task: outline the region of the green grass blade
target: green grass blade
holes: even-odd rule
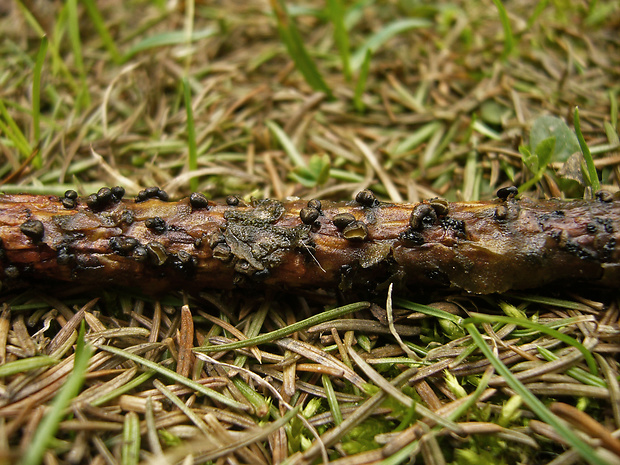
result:
[[[331,98],[333,94],[320,73],[315,63],[310,56],[304,44],[304,41],[299,32],[294,22],[288,14],[285,6],[282,0],[270,0],[271,5],[275,16],[280,37],[296,67],[300,72],[308,84],[314,89],[325,93]]]
[[[124,63],[138,53],[149,49],[182,44],[187,44],[188,40],[192,42],[211,37],[217,35],[217,30],[214,28],[204,28],[204,29],[192,32],[192,33],[189,39],[185,30],[169,31],[151,36],[144,39],[136,44],[121,58]]]
[[[598,375],[598,370],[596,362],[591,352],[579,342],[573,338],[556,330],[542,324],[534,322],[529,320],[499,315],[490,315],[472,312],[470,318],[463,320],[463,324],[472,324],[481,322],[490,323],[499,323],[512,324],[533,329],[562,341],[566,344],[574,347],[581,352],[592,374]]]
[[[342,0],[327,0],[326,6],[331,23],[332,22],[334,29],[334,40],[337,46],[340,55],[343,68],[343,73],[347,81],[350,81],[352,77],[350,62],[350,48],[348,32],[345,23],[345,9]]]
[[[115,347],[104,345],[99,345],[98,348],[135,362],[144,366],[170,379],[186,386],[214,400],[234,409],[243,410],[248,409],[245,405],[225,396],[218,392],[202,385],[186,377],[182,376],[171,370],[159,364],[124,350]]]
[[[284,131],[278,124],[272,121],[267,121],[266,124],[280,144],[286,153],[289,157],[294,166],[298,168],[306,168],[307,164],[295,146],[293,142]]]
[[[40,98],[41,76],[43,64],[47,53],[48,45],[48,40],[46,36],[42,36],[41,43],[36,58],[33,73],[32,96],[32,108],[33,130],[33,140],[35,144],[40,144]],[[40,168],[42,165],[41,152],[39,152],[33,161],[34,168]]]
[[[7,110],[3,100],[0,99],[0,122],[0,131],[4,132],[18,150],[26,157],[30,155],[32,151],[31,147],[23,133]]]
[[[288,336],[298,331],[339,317],[353,312],[367,308],[371,305],[367,302],[362,301],[325,311],[306,319],[271,332],[260,335],[256,337],[230,343],[219,345],[205,347],[195,348],[195,352],[202,352],[207,353],[249,347],[272,341],[276,339]]]
[[[66,4],[68,19],[68,29],[69,37],[73,52],[74,58],[74,64],[80,78],[80,84],[76,101],[79,108],[87,108],[90,104],[90,94],[88,88],[86,73],[83,59],[82,44],[79,27],[79,20],[77,8],[77,0],[67,0]]]
[[[617,90],[609,90],[610,108],[610,118],[611,122],[610,123],[613,128],[618,128],[618,105]]]
[[[256,391],[255,387],[252,387],[238,376],[231,379],[231,381],[254,408],[254,414],[263,419],[269,412],[270,404],[260,393]]]
[[[82,0],[82,3],[91,19],[95,28],[114,63],[118,64],[122,64],[122,57],[97,7],[94,0]]]
[[[19,373],[56,364],[58,363],[58,359],[44,355],[36,356],[15,360],[0,365],[0,377],[10,376]]]
[[[452,314],[445,311],[428,306],[416,303],[400,298],[397,298],[393,300],[396,305],[403,307],[407,309],[422,313],[432,317],[441,318],[451,321],[451,322],[460,326],[464,320],[460,317]]]
[[[67,408],[72,400],[78,393],[84,381],[90,358],[93,351],[91,347],[85,344],[84,338],[85,330],[85,326],[84,321],[82,321],[76,345],[73,370],[64,384],[60,389],[53,401],[51,408],[42,419],[25,454],[20,462],[21,465],[37,465],[42,463],[45,452],[50,442],[54,437]]]
[[[198,166],[197,159],[197,149],[195,127],[192,106],[191,91],[188,80],[185,76],[182,81],[183,88],[185,109],[186,109],[187,121],[188,155],[188,167],[189,171],[196,171]],[[193,175],[190,179],[190,190],[195,192],[198,188],[198,178]]]
[[[322,382],[326,395],[329,407],[332,414],[333,421],[336,426],[340,425],[342,423],[343,419],[339,404],[334,391],[333,385],[330,378],[326,374],[322,374]]]
[[[544,10],[547,6],[549,2],[549,0],[540,0],[536,3],[536,7],[535,7],[533,12],[528,19],[527,24],[526,30],[530,30],[533,26],[537,20],[540,15]]]
[[[66,64],[60,55],[58,47],[56,43],[52,38],[53,36],[48,39],[50,52],[51,52],[53,63],[53,69],[59,69],[67,80],[70,86],[73,90],[77,90],[78,86],[73,76],[69,71]],[[29,10],[29,9],[25,7],[21,1],[16,0],[17,5],[24,17],[26,21],[39,37],[42,37],[46,35],[45,31],[37,21]]]
[[[122,435],[123,439],[121,449],[121,465],[136,465],[139,463],[141,439],[140,432],[140,423],[139,418],[136,412],[131,411],[125,416]]]
[[[91,401],[91,405],[96,406],[103,405],[109,401],[139,386],[151,378],[155,373],[154,371],[150,370],[143,373],[121,386]]]
[[[599,456],[590,446],[585,443],[577,436],[573,430],[548,410],[546,406],[541,401],[518,380],[514,376],[507,366],[502,363],[496,356],[491,349],[485,342],[482,336],[475,326],[470,323],[465,323],[465,327],[478,347],[500,375],[503,376],[507,383],[523,400],[538,417],[555,429],[557,433],[569,443],[584,459],[593,464],[598,465],[608,465],[608,462]]]
[[[351,59],[351,67],[353,71],[359,70],[365,60],[367,52],[371,51],[372,54],[386,42],[393,37],[406,31],[417,28],[428,27],[432,25],[430,21],[423,19],[413,18],[407,19],[400,19],[393,22],[378,31],[370,37],[356,50]]]
[[[595,192],[600,190],[600,183],[591,153],[586,143],[581,130],[580,123],[579,112],[578,107],[575,107],[574,114],[574,124],[575,130],[579,143],[586,165],[588,172],[588,176],[590,183],[590,185]]]
[[[593,375],[578,367],[572,367],[566,370],[566,374],[570,376],[584,384],[597,387],[608,388],[607,382],[598,376]],[[540,354],[548,361],[558,360],[560,358],[549,350],[541,346],[537,347],[537,349]]]
[[[372,55],[371,50],[367,50],[359,74],[356,84],[354,94],[354,105],[357,111],[361,113],[365,111],[365,106],[362,100],[362,96],[366,88],[370,67],[370,63]]]
[[[493,0],[493,2],[497,8],[504,33],[504,50],[501,57],[505,58],[508,57],[513,51],[515,42],[507,12],[502,1],[503,0]]]

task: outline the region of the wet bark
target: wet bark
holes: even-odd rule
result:
[[[148,292],[181,289],[193,291],[206,288],[258,287],[367,289],[373,290],[390,282],[412,287],[441,286],[459,288],[477,294],[543,286],[550,283],[593,282],[603,286],[620,288],[620,200],[608,197],[590,201],[518,200],[511,196],[487,202],[449,203],[438,199],[418,204],[387,204],[362,195],[352,202],[258,200],[247,205],[231,197],[226,203],[213,203],[199,194],[171,203],[161,190],[124,200],[120,188],[112,194],[109,189],[84,199],[69,196],[0,195],[0,278],[5,286],[49,280],[97,286],[136,286]]]

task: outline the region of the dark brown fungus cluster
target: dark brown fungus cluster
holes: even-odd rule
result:
[[[447,200],[439,197],[428,200],[430,205],[435,211],[438,216],[443,216],[448,214],[449,210],[449,204]]]
[[[423,203],[415,206],[411,214],[410,219],[410,225],[413,230],[419,230],[428,227],[432,226],[437,220],[437,214],[434,208],[429,204]]]
[[[338,229],[342,230],[351,223],[355,221],[355,217],[352,214],[348,213],[341,213],[336,215],[335,215],[332,220],[334,224]]]
[[[316,223],[319,217],[322,214],[321,209],[321,202],[317,199],[312,199],[307,202],[307,207],[302,208],[300,211],[300,218],[303,223],[307,225],[312,225],[316,228],[320,227],[320,223]]]
[[[504,205],[498,205],[495,209],[494,216],[497,221],[505,221],[508,215],[508,210],[506,206]]]
[[[123,236],[114,236],[109,241],[109,245],[111,249],[121,255],[126,256],[132,253],[139,243],[135,238]]]
[[[596,199],[601,202],[608,203],[612,202],[614,200],[614,196],[611,192],[604,190],[600,190],[594,193]]]
[[[422,231],[435,225],[441,218],[441,225],[446,229],[455,230],[458,236],[464,234],[464,225],[462,221],[455,220],[446,216],[450,210],[447,200],[440,198],[434,198],[426,202],[416,205],[413,209],[410,217],[409,226],[411,226],[400,234],[399,238],[406,246],[410,247],[419,246],[425,243],[425,239]]]
[[[135,199],[135,203],[143,202],[150,199],[158,199],[162,201],[168,201],[169,197],[167,193],[163,190],[156,186],[152,186],[143,190],[139,192]]]
[[[35,242],[40,242],[43,238],[45,230],[42,222],[38,220],[28,220],[20,225],[20,231],[31,239]]]
[[[191,206],[193,210],[205,209],[209,209],[209,204],[208,200],[205,195],[201,193],[195,192],[190,195],[189,201]]]
[[[356,202],[365,207],[374,207],[379,203],[375,196],[373,192],[368,189],[361,190],[363,191],[358,192],[355,198]]]
[[[424,236],[419,232],[413,230],[409,228],[401,233],[399,236],[399,239],[404,242],[407,247],[411,247],[423,245],[425,242]]]
[[[157,266],[161,266],[165,263],[168,258],[168,255],[165,248],[161,243],[155,241],[151,241],[146,246],[147,256],[149,260],[153,265]]]
[[[514,186],[509,186],[507,187],[499,188],[496,194],[499,199],[503,201],[505,201],[516,196],[518,193],[518,188]]]
[[[316,199],[312,199],[308,201],[307,206],[308,208],[312,208],[317,210],[317,211],[321,212],[322,205],[320,200]]]
[[[59,199],[65,209],[73,209],[77,207],[77,205],[78,193],[74,190],[67,190],[64,194],[64,196],[59,198]]]
[[[303,223],[308,225],[312,225],[319,218],[320,214],[319,210],[309,207],[305,207],[300,210],[300,218]]]
[[[156,217],[149,218],[145,220],[145,226],[149,229],[157,234],[163,234],[167,229],[167,225],[164,219],[158,216],[154,216]]]
[[[125,193],[125,189],[119,186],[112,187],[114,188],[103,187],[96,193],[88,196],[86,202],[89,208],[94,211],[101,211],[122,200]]]
[[[343,236],[348,240],[361,241],[366,239],[368,235],[368,229],[365,223],[358,221],[353,221],[344,228],[342,232]]]
[[[238,206],[240,202],[240,201],[238,197],[233,195],[229,195],[228,197],[227,195],[226,201],[227,205],[232,206]]]

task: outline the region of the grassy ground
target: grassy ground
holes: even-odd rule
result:
[[[500,186],[517,185],[526,196],[588,196],[598,185],[617,192],[620,178],[618,99],[620,76],[620,6],[614,1],[513,1],[463,0],[433,4],[419,1],[294,3],[229,1],[215,2],[26,0],[0,5],[0,177],[3,191],[61,194],[70,187],[86,195],[104,185],[123,185],[130,195],[156,184],[178,198],[196,189],[215,199],[231,194],[283,198],[289,196],[347,199],[368,186],[384,199],[409,202],[441,195],[451,200],[489,199]],[[551,289],[482,297],[451,291],[375,296],[372,308],[363,302],[346,305],[330,292],[267,292],[255,295],[210,291],[192,297],[175,292],[160,300],[126,291],[66,289],[51,295],[34,290],[0,295],[0,462],[9,464],[62,463],[311,463],[323,460],[343,464],[385,463],[466,464],[620,463],[619,315],[617,290]],[[263,342],[234,350],[212,352],[214,345],[263,335]],[[593,157],[583,157],[573,127],[578,105],[580,131]],[[391,333],[387,321],[394,316],[398,337]],[[556,144],[540,143],[552,135]]]

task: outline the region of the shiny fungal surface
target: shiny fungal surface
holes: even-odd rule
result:
[[[429,285],[450,286],[475,293],[488,293],[539,286],[558,281],[570,286],[586,281],[595,286],[620,287],[620,201],[519,199],[448,203],[431,199],[420,204],[373,203],[372,209],[354,202],[321,201],[321,211],[314,200],[254,200],[234,207],[209,201],[209,211],[196,212],[189,198],[169,203],[150,201],[138,206],[130,199],[117,199],[114,188],[96,193],[92,210],[80,198],[78,208],[66,209],[60,204],[65,197],[0,194],[0,277],[7,277],[5,287],[11,289],[52,280],[88,286],[131,286],[155,293],[172,289],[199,292],[206,288],[229,289],[238,286],[249,288],[257,285],[274,288],[337,288],[344,291],[362,287],[372,290],[381,283],[393,282],[417,288]],[[159,195],[156,187],[148,195]]]
[[[515,197],[518,193],[518,188],[514,186],[507,186],[509,187],[505,187],[498,189],[496,194],[498,198],[505,201],[506,200],[510,197]]]
[[[39,220],[28,220],[20,225],[20,231],[34,241],[37,242],[41,241],[44,235],[45,229],[43,223]]]
[[[318,210],[319,212],[321,211],[321,207],[322,205],[320,200],[316,199],[312,199],[308,201],[307,205],[310,209],[311,208]]]
[[[118,201],[122,200],[125,194],[125,189],[121,186],[116,186],[111,189],[111,191],[113,196],[116,201]]]
[[[415,230],[422,229],[423,227],[432,226],[436,222],[437,218],[437,214],[433,208],[429,204],[423,203],[415,206],[411,214],[410,219],[410,223],[411,227]]]
[[[378,202],[373,192],[368,189],[365,189],[357,193],[355,197],[356,202],[365,207],[371,207],[375,206]]]
[[[507,218],[508,214],[508,210],[506,206],[504,205],[499,205],[495,208],[495,211],[494,215],[495,219],[499,221],[503,221]]]
[[[346,226],[355,221],[355,217],[352,214],[348,213],[340,213],[336,215],[335,215],[332,220],[335,226],[339,229],[344,229]]]
[[[204,194],[196,192],[195,192],[190,195],[189,201],[192,208],[196,210],[201,209],[206,209],[210,206],[208,200]]]
[[[145,226],[154,232],[158,234],[162,234],[166,231],[167,227],[166,223],[164,219],[158,216],[146,219],[145,222]]]
[[[147,200],[156,198],[162,201],[168,201],[169,197],[167,193],[158,187],[157,186],[153,186],[143,190],[139,192],[134,201],[138,203],[143,202]]]
[[[602,202],[608,203],[613,201],[614,197],[612,193],[608,191],[604,190],[599,190],[594,194],[596,199]]]
[[[232,206],[238,206],[240,202],[240,201],[238,197],[233,195],[229,195],[228,197],[227,195],[226,201],[227,205]]]
[[[351,240],[365,240],[368,235],[368,229],[365,223],[358,221],[354,221],[346,226],[343,230],[342,234],[346,239]]]
[[[77,200],[65,197],[61,199],[60,199],[62,206],[67,209],[72,209],[76,208],[77,204]]]
[[[147,255],[149,259],[154,265],[159,266],[163,265],[166,261],[168,257],[165,247],[159,242],[154,241],[147,244],[146,247]]]
[[[320,214],[319,210],[309,207],[305,207],[300,210],[300,217],[303,223],[310,225],[312,224],[319,218]]]
[[[449,210],[449,206],[448,201],[442,198],[436,198],[428,200],[431,206],[435,211],[438,216],[442,216],[448,214]]]

